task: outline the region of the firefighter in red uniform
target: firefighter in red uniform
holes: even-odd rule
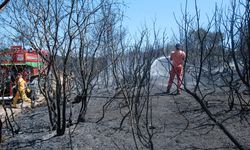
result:
[[[172,67],[170,73],[170,77],[168,82],[167,91],[166,93],[170,93],[170,90],[172,86],[173,81],[175,76],[177,76],[177,94],[180,94],[181,92],[181,90],[180,90],[183,74],[183,63],[185,59],[186,55],[184,51],[183,52],[182,47],[179,43],[175,45],[175,50],[171,52],[170,59],[172,62]]]
[[[17,87],[17,91],[15,97],[13,98],[13,102],[12,107],[15,108],[16,108],[16,106],[18,99],[22,99],[22,100],[31,104],[31,99],[27,97],[26,92],[25,94],[26,87],[27,89],[26,81],[22,78],[22,74],[20,73],[18,73],[18,76],[16,82]]]

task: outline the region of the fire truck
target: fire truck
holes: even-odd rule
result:
[[[44,50],[25,49],[21,46],[12,46],[8,49],[0,50],[0,101],[5,100],[11,100],[15,94],[15,81],[18,73],[21,73],[24,79],[27,83],[29,88],[33,91],[33,94],[26,94],[33,100],[34,100],[34,96],[32,96],[37,89],[38,84],[35,84],[35,81],[37,81],[37,77],[44,75],[47,64],[44,58],[47,58],[49,54],[48,51]]]

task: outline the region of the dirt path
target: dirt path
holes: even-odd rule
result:
[[[5,106],[6,110],[6,112],[2,105],[0,105],[0,118],[3,123],[7,122],[6,121],[6,116],[8,115],[10,119],[12,114],[12,112],[14,117],[15,117],[19,115],[24,111],[25,111],[25,110],[30,108],[30,104],[25,102],[17,104],[17,108],[10,108],[10,105]],[[39,106],[45,103],[45,101],[43,97],[41,96],[40,95],[34,104],[35,107]]]

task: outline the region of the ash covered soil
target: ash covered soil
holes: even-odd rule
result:
[[[25,111],[16,118],[17,123],[21,128],[20,132],[13,137],[7,134],[4,128],[3,135],[4,142],[1,146],[2,149],[24,149],[22,150],[47,149],[102,150],[131,150],[136,149],[130,126],[128,118],[125,120],[121,129],[119,128],[122,117],[127,108],[125,107],[121,108],[122,100],[118,99],[113,101],[106,111],[104,119],[97,123],[96,122],[102,115],[102,106],[109,100],[104,98],[91,98],[86,117],[86,122],[80,123],[75,127],[74,125],[67,128],[65,134],[61,136],[55,136],[54,132],[50,128],[47,106],[42,106],[31,109]],[[237,149],[235,146],[217,126],[212,122],[194,99],[184,92],[180,95],[158,95],[152,97],[152,124],[154,133],[152,138],[155,150],[178,150],[209,149],[230,150]],[[214,115],[234,136],[246,149],[250,149],[250,127],[248,122],[250,118],[248,114],[242,115],[237,107],[230,111],[228,111],[227,97],[222,92],[207,97],[208,103],[208,107]],[[73,122],[75,122],[77,114],[79,110],[80,104],[72,105]],[[137,140],[139,149],[147,149],[145,146],[144,148]],[[143,124],[145,116],[142,116],[142,128],[147,128]],[[70,136],[69,131],[75,131]]]

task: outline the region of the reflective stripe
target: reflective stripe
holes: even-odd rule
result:
[[[14,97],[12,96],[10,96],[2,97],[1,95],[0,100],[10,100]]]

